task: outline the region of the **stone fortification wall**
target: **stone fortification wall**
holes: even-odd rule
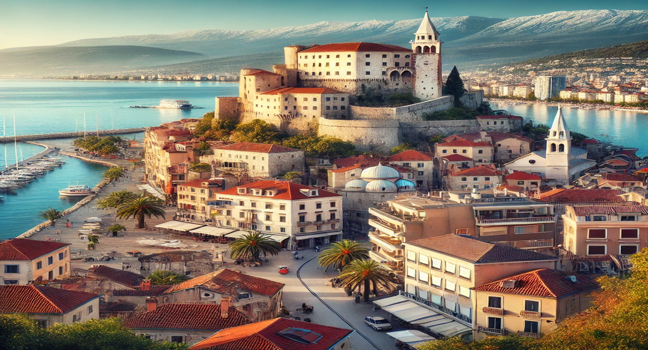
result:
[[[410,137],[423,137],[428,138],[437,135],[441,135],[446,136],[456,134],[471,133],[480,131],[480,126],[477,120],[473,119],[474,120],[453,120],[431,121],[400,122],[401,133]]]
[[[476,109],[480,106],[483,101],[484,97],[484,91],[482,90],[477,90],[479,91],[474,91],[469,93],[465,93],[460,99],[460,100],[466,108]]]
[[[372,107],[350,106],[352,119],[365,120],[389,120],[412,121],[422,121],[423,114],[446,110],[453,106],[454,100],[454,96],[443,96],[443,97],[406,106],[398,107]]]
[[[411,92],[411,86],[407,85],[402,87],[396,87],[389,83],[388,79],[359,79],[355,80],[347,79],[310,79],[308,80],[299,80],[298,85],[305,87],[325,87],[355,95],[359,95],[363,93],[363,85],[366,92],[370,90],[374,94],[380,94],[384,95],[396,93]]]
[[[319,135],[327,135],[335,137],[354,143],[357,149],[361,151],[369,151],[388,152],[394,147],[400,144],[400,139],[399,122],[396,120],[335,120],[320,118],[318,132]]]
[[[239,109],[240,99],[239,97],[215,97],[215,109],[214,114],[215,120],[225,120],[234,121],[238,122],[240,115]]]

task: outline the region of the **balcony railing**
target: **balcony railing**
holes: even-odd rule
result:
[[[536,338],[540,338],[541,336],[541,334],[540,333],[528,332],[524,332],[518,331],[517,334],[518,336],[527,337]]]
[[[369,225],[377,229],[386,234],[394,235],[397,233],[402,231],[403,230],[393,225],[390,225],[387,223],[378,219],[369,219]]]
[[[496,243],[506,245],[517,248],[522,249],[538,249],[549,248],[553,247],[553,239],[542,239],[540,240],[534,240],[512,241],[498,241],[493,243]]]
[[[421,304],[423,304],[435,310],[443,313],[447,316],[467,326],[472,328],[472,318],[466,316],[460,313],[451,310],[439,305],[435,304],[428,300],[423,299],[412,294],[399,290],[399,295],[402,295]]]
[[[401,240],[393,238],[389,236],[378,235],[374,233],[370,232],[369,235],[369,239],[371,240],[373,239],[382,241],[378,243],[383,243],[383,242],[388,245],[389,245],[389,249],[393,250],[396,249],[402,249],[402,245],[403,243]]]
[[[484,333],[494,334],[501,335],[507,335],[508,331],[504,329],[491,328],[481,327],[483,326],[478,326],[478,331]]]
[[[527,318],[540,318],[541,316],[541,312],[537,312],[522,310],[524,311],[520,311],[520,316]]]
[[[511,223],[554,223],[557,217],[554,216],[536,216],[532,217],[512,218],[492,219],[488,219],[476,218],[477,224],[487,225],[491,225]]]
[[[486,307],[483,307],[482,311],[485,313],[497,315],[502,315],[504,314],[504,310],[502,309]]]
[[[390,254],[384,251],[382,251],[379,253],[372,250],[368,253],[370,253],[370,258],[378,262],[386,261],[403,262],[403,258],[404,258],[402,255]]]

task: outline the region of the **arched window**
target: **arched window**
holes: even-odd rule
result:
[[[554,138],[556,136],[557,134],[557,133],[555,130],[553,133]]]
[[[424,53],[428,53],[430,52],[430,48],[427,46],[425,46],[423,51]]]
[[[431,49],[431,53],[437,53],[436,46],[432,46]]]
[[[559,152],[565,152],[565,146],[564,144],[560,144],[559,147]]]
[[[430,40],[432,40],[432,35],[429,35],[428,38]]]
[[[401,76],[399,72],[397,71],[392,71],[389,76],[391,81],[395,81],[400,80]]]
[[[564,136],[564,132],[562,131],[559,132],[559,137],[563,137]]]
[[[421,46],[417,46],[416,49],[416,53],[421,53],[422,51]]]
[[[404,84],[408,84],[411,83],[412,77],[412,75],[410,71],[403,71],[401,75],[401,78]]]
[[[557,144],[553,143],[551,145],[551,152],[556,152],[556,145]]]

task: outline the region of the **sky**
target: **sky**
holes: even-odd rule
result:
[[[0,49],[15,47],[55,45],[79,39],[149,34],[169,34],[185,30],[210,29],[240,30],[261,29],[304,25],[322,21],[349,22],[372,20],[400,20],[420,18],[426,5],[432,17],[478,16],[504,18],[543,14],[551,12],[593,9],[648,10],[648,1],[626,0],[609,1],[597,0],[554,0],[532,1],[508,0],[483,0],[443,1],[415,0],[398,1],[390,0],[281,0],[277,1],[259,0],[105,0],[0,0]]]

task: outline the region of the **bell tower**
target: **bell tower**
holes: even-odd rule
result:
[[[562,115],[560,106],[550,129],[549,134],[546,139],[546,178],[555,179],[560,184],[569,184],[571,181],[569,170],[569,164],[571,152],[571,135]]]
[[[441,57],[441,49],[442,43],[439,39],[440,35],[431,21],[426,6],[426,11],[423,19],[418,29],[415,33],[415,39],[411,42],[413,54],[413,65],[416,70],[414,88],[414,95],[423,100],[427,100],[442,97]]]

